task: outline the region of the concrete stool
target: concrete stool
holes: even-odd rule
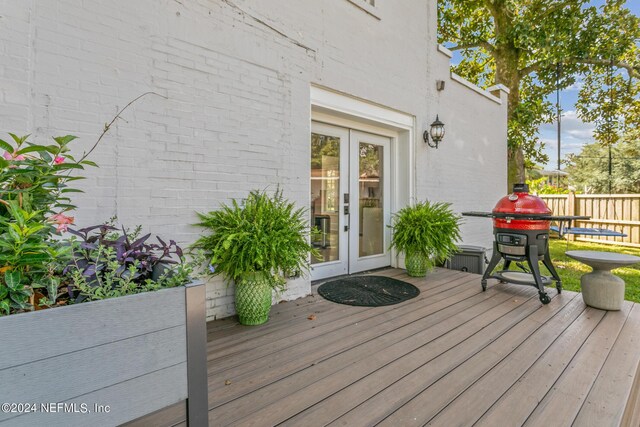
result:
[[[620,267],[640,262],[640,257],[624,254],[610,252],[590,251],[567,251],[566,255],[593,268],[593,271],[582,276],[581,279],[582,297],[586,305],[596,308],[607,310],[620,310],[624,301],[625,283],[622,279],[612,274],[611,270]]]

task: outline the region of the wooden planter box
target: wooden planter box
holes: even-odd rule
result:
[[[23,426],[43,425],[52,426],[118,425],[187,399],[191,424],[202,425],[195,421],[207,421],[205,289],[202,282],[194,282],[187,286],[9,316],[0,318],[0,405],[0,425]]]

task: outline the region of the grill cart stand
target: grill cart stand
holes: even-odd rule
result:
[[[561,280],[551,261],[548,249],[541,258],[544,265],[551,273],[553,277],[542,276],[539,267],[538,245],[529,245],[525,247],[525,256],[502,255],[498,249],[498,243],[494,241],[493,255],[487,268],[481,280],[482,290],[486,291],[488,278],[494,278],[503,282],[507,282],[524,285],[529,285],[537,287],[540,301],[544,304],[548,304],[551,300],[544,288],[555,280],[557,292],[561,294],[562,286]],[[526,262],[532,274],[508,270],[513,261],[520,262]],[[494,269],[503,258],[505,259],[503,270],[492,274]]]
[[[462,212],[464,216],[492,218],[494,235],[493,254],[488,266],[481,279],[482,290],[486,290],[488,278],[494,278],[504,282],[537,287],[541,304],[548,304],[551,300],[545,291],[545,286],[555,281],[558,294],[562,289],[561,279],[551,261],[549,250],[549,230],[551,221],[571,221],[577,219],[590,219],[583,216],[552,216],[551,211],[541,198],[528,194],[528,186],[524,184],[516,184],[513,189],[513,193],[502,198],[496,205],[492,212]],[[541,275],[539,264],[540,260],[551,273],[551,277]],[[508,269],[514,261],[523,271],[514,271]],[[494,273],[493,271],[504,258],[504,269]],[[522,265],[526,262],[527,266]]]

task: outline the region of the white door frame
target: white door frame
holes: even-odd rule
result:
[[[389,199],[391,212],[395,212],[415,200],[415,158],[416,138],[417,133],[415,116],[363,100],[316,85],[312,85],[310,89],[311,120],[351,129],[359,130],[391,138],[391,163],[390,168],[391,178],[390,182],[391,186]],[[397,267],[399,263],[395,251],[391,252],[391,265]],[[312,280],[317,280],[312,272]]]
[[[334,219],[330,221],[330,228],[337,231],[337,238],[331,246],[338,244],[337,259],[318,263],[312,265],[312,279],[316,280],[383,267],[391,264],[391,257],[388,248],[390,240],[390,231],[386,225],[390,223],[391,211],[391,138],[313,121],[311,128],[312,133],[338,138],[340,142],[339,163],[338,208],[334,213]],[[371,144],[382,147],[383,152],[381,170],[382,185],[380,189],[383,203],[381,207],[383,212],[382,223],[382,253],[366,256],[360,256],[360,232],[362,228],[360,222],[360,142]],[[312,177],[311,179],[327,180],[326,177]],[[344,199],[347,194],[350,200]]]

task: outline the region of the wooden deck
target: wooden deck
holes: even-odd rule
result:
[[[317,295],[275,306],[268,324],[257,327],[242,327],[232,320],[212,321],[208,326],[209,421],[211,426],[372,426],[411,426],[415,425],[452,426],[636,426],[640,425],[640,305],[626,302],[622,311],[608,312],[586,307],[579,293],[548,291],[553,300],[545,307],[539,302],[535,288],[492,282],[483,294],[479,276],[440,268],[423,279],[408,278],[402,270],[391,269],[376,273],[412,282],[422,290],[417,298],[397,305],[375,308],[354,307],[327,302]],[[135,423],[141,425],[183,425],[185,405],[181,403]]]

